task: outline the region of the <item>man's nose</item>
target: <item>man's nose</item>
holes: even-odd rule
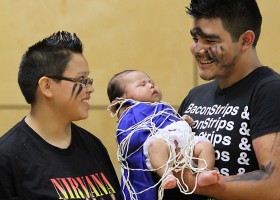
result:
[[[210,45],[204,45],[200,43],[197,43],[195,47],[194,46],[194,51],[193,49],[194,54],[199,55],[207,53],[209,46]]]

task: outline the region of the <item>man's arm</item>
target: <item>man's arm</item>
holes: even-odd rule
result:
[[[237,199],[241,200],[246,199],[262,200],[266,199],[273,200],[280,199],[280,191],[279,187],[280,183],[280,131],[275,133],[271,133],[257,138],[253,140],[253,145],[260,168],[260,170],[258,170],[240,175],[228,176],[222,176],[218,184],[211,186],[203,188],[197,188],[196,193],[207,195],[219,199]]]

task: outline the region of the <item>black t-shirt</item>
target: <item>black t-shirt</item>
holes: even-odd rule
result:
[[[22,120],[10,130],[0,138],[0,199],[7,200],[11,199],[30,200],[80,199],[91,199],[104,200],[121,199],[119,182],[106,149],[98,138],[74,124],[71,124],[72,136],[72,140],[70,146],[66,149],[61,149],[51,145],[45,141],[36,133]]]
[[[187,96],[183,101],[178,111],[180,115],[186,114],[192,117],[196,123],[192,130],[198,135],[203,135],[211,141],[215,149],[215,155],[216,159],[215,168],[224,176],[242,174],[259,169],[258,163],[255,154],[252,144],[253,139],[263,135],[279,131],[280,127],[279,112],[280,114],[280,76],[270,68],[266,67],[259,67],[243,79],[228,88],[220,89],[217,81],[213,81],[195,88],[191,90]],[[175,191],[166,192],[171,193],[170,197],[166,196],[165,199],[207,199],[207,197],[199,197],[195,195],[183,195]]]

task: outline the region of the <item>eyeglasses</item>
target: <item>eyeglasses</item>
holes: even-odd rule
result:
[[[92,86],[93,84],[93,79],[91,78],[82,78],[84,77],[76,78],[71,78],[60,76],[46,76],[46,77],[57,80],[63,80],[77,83],[78,82],[85,85],[85,86],[90,85]]]

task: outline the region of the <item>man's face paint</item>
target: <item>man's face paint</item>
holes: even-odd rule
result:
[[[190,35],[191,34],[193,38],[192,51],[196,58],[198,59],[202,57],[204,57],[205,60],[211,60],[216,62],[220,59],[218,55],[221,55],[223,52],[223,48],[222,46],[217,44],[217,40],[218,42],[220,38],[218,35],[214,34],[208,34],[204,33],[202,29],[200,27],[196,27],[190,31]]]
[[[220,45],[214,45],[209,47],[207,51],[208,54],[210,58],[212,58],[215,62],[219,62],[218,61],[223,59],[224,49],[224,47],[223,46],[219,44]]]
[[[191,48],[191,50],[193,54],[198,61],[198,62],[207,63],[209,64],[214,62],[218,63],[224,60],[225,54],[225,49],[221,41],[222,40],[220,36],[214,33],[206,33],[199,27],[194,27],[190,32],[193,38],[193,42]]]

